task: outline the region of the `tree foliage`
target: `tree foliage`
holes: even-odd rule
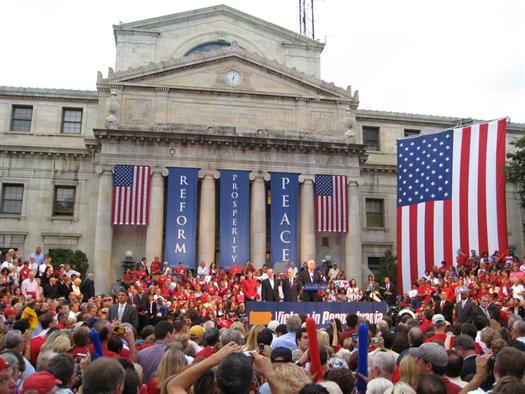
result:
[[[79,250],[74,251],[69,249],[55,248],[57,249],[50,249],[48,255],[51,259],[52,264],[55,270],[58,269],[61,264],[70,264],[73,269],[81,273],[81,276],[84,277],[89,267],[88,259],[85,253]]]
[[[509,181],[516,184],[518,192],[520,196],[522,207],[525,207],[525,137],[523,137],[511,144],[516,146],[516,149],[515,153],[510,153],[506,155],[509,160],[506,170],[507,170],[507,176]]]
[[[393,282],[397,282],[397,268],[396,257],[391,250],[387,250],[384,255],[380,258],[380,262],[377,274],[375,276],[377,282],[383,283],[385,277],[389,277]]]

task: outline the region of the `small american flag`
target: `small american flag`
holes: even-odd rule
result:
[[[449,265],[454,263],[457,250],[461,248],[467,255],[471,249],[481,252],[507,251],[506,205],[505,194],[505,137],[506,119],[463,127],[427,135],[398,140],[397,197],[397,250],[399,287],[406,293],[410,290],[413,283],[424,275],[425,270],[429,270],[444,261]]]
[[[337,176],[315,175],[315,204],[316,226],[318,232],[348,232],[348,219],[347,176]]]
[[[122,165],[116,165],[114,172],[113,205],[112,224],[117,225],[147,225],[148,223],[150,184],[150,166]]]

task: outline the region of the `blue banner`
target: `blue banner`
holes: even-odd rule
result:
[[[286,324],[286,320],[290,314],[305,314],[313,318],[316,322],[318,327],[329,325],[331,319],[337,318],[344,323],[348,313],[354,313],[366,319],[374,324],[381,320],[388,313],[388,305],[384,302],[284,302],[247,302],[246,307],[250,324],[267,324],[270,320],[275,320],[282,324]]]
[[[171,267],[177,266],[179,262],[183,262],[184,266],[191,269],[196,268],[197,202],[198,178],[198,169],[190,168],[169,168],[167,202],[165,226],[165,260],[168,261]]]
[[[250,251],[250,213],[249,196],[250,192],[249,175],[249,171],[242,171],[220,170],[220,177],[220,266],[228,270],[234,266],[244,266],[249,259]]]
[[[293,261],[296,267],[300,266],[298,260],[298,206],[297,202],[298,194],[298,174],[284,173],[271,173],[271,266],[281,272]]]

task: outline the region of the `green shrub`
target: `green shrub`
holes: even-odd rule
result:
[[[74,251],[69,249],[55,248],[57,249],[50,249],[48,255],[51,259],[52,264],[55,270],[58,269],[61,264],[70,264],[73,269],[81,273],[83,279],[89,267],[88,259],[85,253],[79,250]]]

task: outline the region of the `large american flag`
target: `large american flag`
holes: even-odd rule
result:
[[[150,166],[126,165],[115,165],[114,172],[113,203],[112,225],[148,225],[150,183]]]
[[[348,232],[348,209],[347,186],[347,176],[337,176],[315,175],[315,205],[316,227],[318,232]]]
[[[505,139],[506,119],[501,119],[489,122],[426,135],[398,140],[397,195],[397,248],[399,288],[406,293],[417,279],[423,277],[424,271],[444,261],[449,265],[456,262],[456,252],[461,248],[468,255],[470,250],[481,252],[507,251],[506,207],[505,198]]]

